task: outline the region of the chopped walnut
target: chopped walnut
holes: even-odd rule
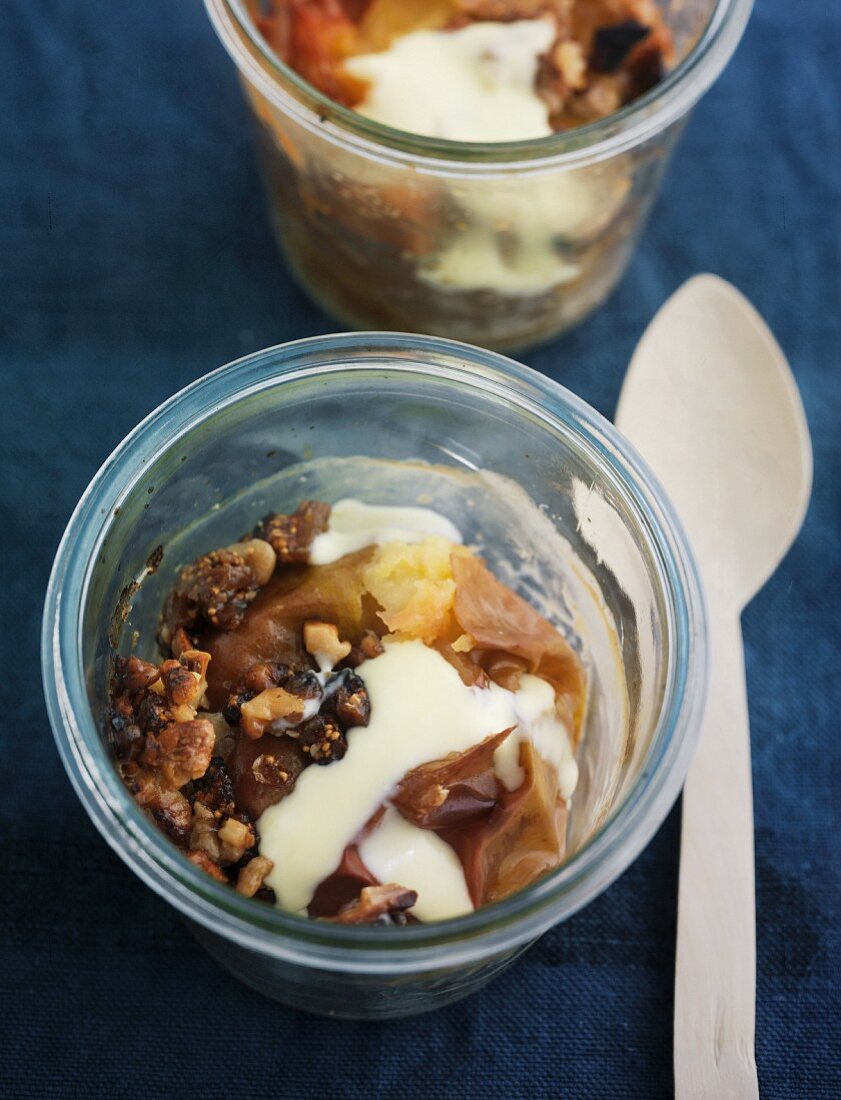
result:
[[[280,720],[286,720],[293,725],[303,717],[303,699],[281,687],[269,688],[245,702],[240,706],[240,724],[245,734],[253,740],[261,737],[269,725]]]
[[[579,91],[585,89],[587,82],[587,64],[582,45],[573,39],[569,39],[559,43],[555,49],[553,56],[554,63],[566,87],[574,91]]]
[[[145,764],[158,768],[166,784],[176,789],[185,785],[188,781],[201,778],[207,770],[214,750],[216,738],[212,724],[204,719],[195,719],[191,721],[171,724],[159,732],[147,734],[145,747],[140,759]]]
[[[242,558],[252,571],[256,582],[261,587],[268,583],[274,573],[277,562],[277,554],[268,541],[260,538],[253,538],[231,545],[228,550]]]
[[[220,867],[204,852],[200,850],[188,850],[187,857],[191,862],[217,881],[227,884],[229,880]]]
[[[161,674],[167,699],[171,706],[189,706],[196,710],[198,701],[197,694],[199,683],[196,675],[178,661],[173,660],[165,662],[161,667]]]
[[[128,658],[116,656],[114,666],[114,690],[117,695],[125,694],[133,696],[148,688],[159,680],[160,672],[157,667],[134,656]]]
[[[351,643],[340,641],[338,629],[336,625],[317,620],[311,620],[304,623],[303,630],[304,646],[307,652],[314,657],[321,668],[332,668],[347,657],[351,653]]]
[[[364,924],[368,923],[389,924],[406,922],[406,911],[416,903],[418,896],[416,892],[393,883],[385,885],[364,887],[358,899],[343,907],[335,917],[329,918],[333,923],[348,924]]]
[[[221,846],[218,834],[218,815],[201,803],[196,801],[193,808],[194,816],[189,841],[190,848],[196,851],[202,851],[218,864],[221,854]]]
[[[178,658],[185,652],[191,650],[194,644],[193,641],[181,626],[175,630],[170,642],[170,647],[173,657]]]
[[[254,847],[256,843],[256,835],[252,826],[243,822],[235,817],[227,817],[219,828],[217,834],[222,846],[221,863],[235,863],[240,861],[247,851]]]
[[[192,827],[189,837],[190,848],[205,853],[218,864],[227,865],[239,862],[247,852],[256,845],[256,837],[253,827],[234,817],[224,817],[218,812],[214,812],[200,802],[196,802],[193,807],[194,813]]]
[[[246,897],[253,897],[260,890],[267,875],[272,870],[274,865],[272,861],[265,857],[257,855],[240,870],[236,884],[237,891]]]
[[[192,823],[192,812],[188,800],[178,791],[166,790],[161,788],[158,775],[151,770],[136,767],[130,772],[123,772],[128,787],[139,806],[147,810],[162,829],[177,843],[185,843],[190,834]]]
[[[276,552],[278,561],[282,564],[307,562],[312,543],[316,536],[327,529],[331,507],[323,502],[311,501],[302,501],[294,513],[287,515],[278,514],[267,517],[260,526],[257,533],[268,541]]]

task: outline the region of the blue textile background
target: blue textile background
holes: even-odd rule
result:
[[[74,796],[52,745],[39,687],[37,640],[42,597],[53,553],[72,507],[102,458],[145,413],[192,378],[247,351],[335,327],[290,282],[271,242],[235,75],[196,0],[116,4],[98,0],[4,0],[0,28],[0,508],[0,712],[3,716],[0,805],[5,886],[0,893],[0,1090],[4,1096],[160,1097],[173,1095],[383,1098],[664,1097],[671,1093],[671,1021],[679,816],[674,812],[643,857],[592,906],[549,934],[494,985],[435,1016],[383,1025],[316,1021],[263,1000],[225,975],[195,943],[175,913],[131,875],[98,837]],[[841,112],[838,77],[841,5],[810,0],[760,0],[732,66],[694,114],[632,268],[606,307],[575,333],[524,358],[611,415],[628,357],[645,324],[668,294],[696,271],[713,270],[740,286],[768,319],[794,364],[813,433],[816,463],[814,498],[802,536],[776,576],[748,609],[744,620],[754,753],[758,912],[757,1053],[764,1097],[839,1097],[838,862],[841,567]]]

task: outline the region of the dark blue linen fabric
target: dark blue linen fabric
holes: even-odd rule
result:
[[[52,557],[69,513],[99,463],[140,417],[189,380],[247,351],[336,327],[291,284],[270,238],[235,75],[197,0],[114,3],[95,0],[4,0],[0,28],[0,500],[2,749],[0,807],[5,886],[0,894],[0,1089],[3,1096],[384,1098],[663,1097],[671,1094],[671,1024],[679,815],[674,812],[642,858],[594,904],[548,935],[500,979],[471,999],[422,1019],[379,1024],[317,1021],[263,1000],[216,968],[171,909],[134,878],[94,831],[65,778],[51,739],[40,691],[37,646],[41,603]],[[841,128],[836,47],[841,35],[841,4],[759,0],[746,37],[729,69],[692,118],[632,268],[605,308],[571,335],[524,358],[611,415],[626,363],[645,324],[668,294],[696,271],[715,271],[742,288],[769,320],[794,365],[813,433],[816,465],[813,502],[799,543],[744,616],[754,755],[758,934],[757,1054],[763,1096],[821,1099],[839,1096],[838,875],[841,528]]]

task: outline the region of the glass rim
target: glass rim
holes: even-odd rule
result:
[[[716,80],[739,44],[751,12],[754,0],[717,0],[710,19],[685,57],[652,89],[604,119],[536,139],[501,142],[462,142],[416,135],[368,119],[352,109],[340,105],[316,89],[279,58],[260,33],[242,0],[203,0],[218,37],[242,74],[278,107],[308,129],[337,144],[347,144],[372,157],[422,164],[433,171],[477,172],[580,165],[604,159],[641,144],[687,113]],[[242,35],[269,68],[264,68],[243,44]]]
[[[198,379],[165,401],[126,436],[96,473],[71,516],[57,552],[47,591],[42,627],[42,671],[49,718],[64,766],[87,812],[110,845],[141,879],[189,918],[250,950],[328,970],[364,973],[410,972],[444,965],[447,959],[476,960],[528,941],[590,901],[621,874],[652,837],[679,794],[700,722],[706,678],[706,649],[703,596],[691,551],[670,504],[642,459],[607,420],[558,383],[497,353],[439,338],[393,333],[347,333],[301,339],[247,355]],[[572,437],[610,472],[606,479],[634,509],[659,572],[669,645],[665,693],[645,767],[593,836],[557,870],[509,898],[452,920],[399,928],[369,928],[316,922],[245,898],[192,865],[135,804],[125,788],[102,741],[88,703],[82,644],[83,611],[97,553],[119,506],[142,475],[145,461],[169,448],[215,412],[262,390],[302,378],[374,368],[447,377],[498,395]],[[300,358],[315,354],[321,361],[301,367]]]

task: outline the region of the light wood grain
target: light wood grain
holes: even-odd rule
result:
[[[713,606],[709,608],[710,675],[708,708],[684,790],[680,866],[675,998],[674,1068],[676,1100],[748,1100],[759,1096],[754,1053],[754,1008],[756,977],[753,820],[749,728],[740,621],[732,606]]]

